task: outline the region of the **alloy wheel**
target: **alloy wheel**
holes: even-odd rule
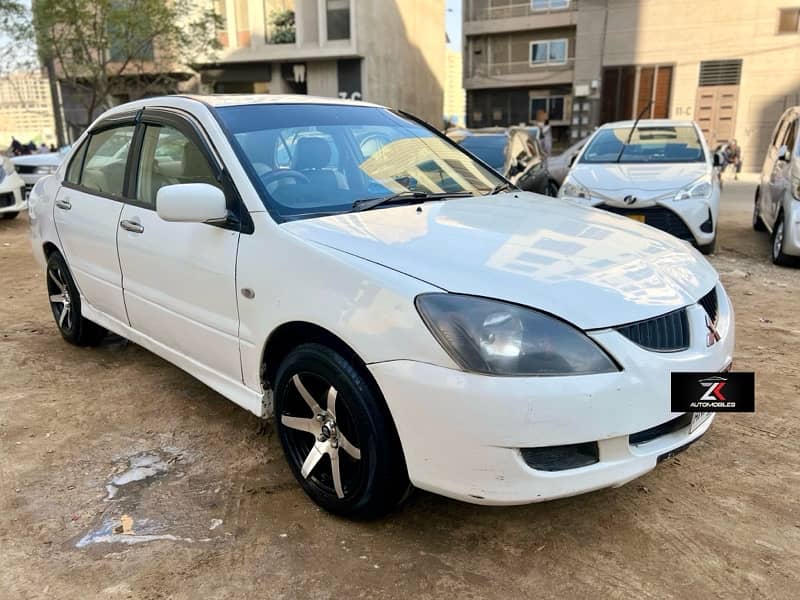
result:
[[[60,329],[67,331],[72,329],[74,318],[74,314],[72,300],[66,277],[59,267],[55,266],[47,269],[48,279],[47,283],[50,303],[54,315]]]
[[[310,373],[297,373],[292,376],[287,393],[287,401],[280,416],[281,423],[286,430],[290,459],[300,466],[300,472],[303,477],[321,490],[342,500],[357,490],[364,476],[364,472],[356,429],[345,402],[340,400],[338,390],[318,375]],[[323,408],[317,398],[325,400]]]
[[[782,252],[783,241],[784,235],[784,223],[782,217],[776,225],[775,232],[773,238],[773,258],[777,259],[781,256]]]

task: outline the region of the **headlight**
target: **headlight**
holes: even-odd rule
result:
[[[42,165],[35,168],[34,173],[37,174],[51,174],[56,172],[58,166],[50,165]]]
[[[578,329],[556,318],[535,310],[500,301],[471,296],[443,293],[432,293],[417,296],[416,306],[427,326],[442,346],[459,366],[465,370],[490,375],[523,376],[570,375],[616,372],[618,368],[608,355],[593,341]]]
[[[675,200],[696,199],[704,199],[710,196],[713,188],[712,187],[711,176],[704,176],[678,192],[674,198]]]
[[[573,179],[567,177],[567,178],[562,185],[559,191],[559,197],[565,198],[590,199],[591,195],[587,188]]]

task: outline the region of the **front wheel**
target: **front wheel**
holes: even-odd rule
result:
[[[70,343],[81,346],[90,346],[100,344],[107,332],[102,327],[82,317],[80,295],[70,273],[64,258],[56,251],[47,259],[47,287],[51,309],[58,328],[63,338]]]
[[[753,212],[752,221],[752,226],[755,231],[759,231],[761,232],[766,231],[766,227],[760,215],[760,193],[758,189],[755,195]]]
[[[777,265],[782,266],[789,266],[794,264],[796,259],[788,254],[785,254],[783,250],[785,238],[785,219],[783,213],[781,213],[773,229],[771,253],[772,262]]]
[[[285,455],[296,478],[307,494],[320,506],[333,513],[347,517],[372,518],[384,514],[399,504],[406,496],[410,487],[399,439],[387,407],[381,397],[372,389],[357,365],[329,347],[318,344],[304,344],[292,351],[280,366],[275,383],[275,410],[278,433]]]
[[[704,255],[710,255],[715,252],[717,239],[715,235],[713,240],[708,244],[698,246],[698,250]]]

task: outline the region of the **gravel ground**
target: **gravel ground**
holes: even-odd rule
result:
[[[709,433],[691,449],[629,485],[560,501],[514,508],[485,508],[418,492],[400,511],[379,522],[353,523],[326,515],[304,497],[284,461],[275,434],[257,435],[258,420],[166,362],[132,344],[114,340],[97,349],[74,348],[60,340],[48,308],[43,278],[32,259],[24,214],[14,221],[0,221],[0,558],[0,598],[511,598],[534,597],[661,598],[800,598],[800,422],[797,417],[800,406],[800,270],[773,267],[768,258],[769,239],[749,228],[753,183],[729,183],[724,193],[718,252],[712,259],[733,299],[738,319],[735,369],[757,371],[757,413],[720,415]]]

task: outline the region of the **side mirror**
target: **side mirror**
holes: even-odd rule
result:
[[[190,183],[164,186],[157,191],[156,200],[156,212],[163,220],[173,222],[197,222],[202,223],[223,221],[227,219],[228,214],[224,192],[217,187],[204,183]]]
[[[791,157],[787,146],[783,145],[778,149],[777,159],[781,161],[789,162]]]

